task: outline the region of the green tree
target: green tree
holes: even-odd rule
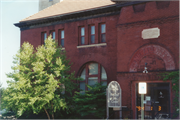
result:
[[[76,92],[76,93],[73,97],[75,108],[73,109],[75,109],[78,116],[75,118],[89,118],[94,119],[105,118],[106,114],[106,86],[102,86],[102,84],[100,83],[97,84],[93,86],[91,86],[87,85],[87,86],[89,90],[87,91],[83,94],[79,92]]]
[[[2,98],[2,96],[4,89],[2,86],[2,83],[0,83],[0,97],[1,98]],[[0,109],[1,110],[2,110],[1,107],[1,99],[0,98]]]
[[[169,80],[171,80],[172,84],[172,88],[174,93],[173,105],[176,110],[176,114],[173,116],[176,117],[177,116],[179,111],[178,112],[179,108],[179,71],[174,71],[172,72],[167,72],[162,74],[161,76],[162,76],[164,81]]]
[[[20,50],[16,55],[13,62],[14,64],[13,68],[13,72],[6,75],[10,78],[13,78],[13,80],[8,81],[8,86],[4,93],[2,98],[3,100],[3,107],[6,109],[11,109],[16,112],[18,116],[21,116],[24,112],[33,111],[33,113],[37,114],[43,111],[47,114],[48,119],[53,118],[54,120],[54,113],[58,110],[62,109],[66,111],[69,109],[67,105],[65,97],[63,97],[63,91],[65,90],[67,95],[72,95],[72,91],[76,88],[75,80],[79,80],[79,78],[75,78],[74,73],[70,73],[70,64],[66,57],[65,52],[58,46],[56,41],[49,36],[45,41],[45,45],[38,46],[35,50],[32,45],[27,42],[23,43],[23,44]]]

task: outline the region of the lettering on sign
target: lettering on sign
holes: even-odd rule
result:
[[[153,107],[151,106],[145,106],[145,111],[152,111],[153,109]],[[144,107],[138,106],[135,107],[139,110],[137,111],[141,111],[141,109],[144,110]],[[158,111],[161,111],[161,106],[158,106]]]
[[[113,81],[109,83],[108,88],[108,106],[111,107],[121,107],[121,89],[119,83],[115,81]]]

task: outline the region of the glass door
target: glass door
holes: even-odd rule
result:
[[[165,119],[170,118],[170,104],[169,83],[147,83],[147,94],[144,95],[144,108],[141,108],[141,96],[138,92],[138,84],[136,84],[136,110],[137,116],[136,116],[139,120],[141,117],[141,109],[144,109],[144,118],[147,119]]]

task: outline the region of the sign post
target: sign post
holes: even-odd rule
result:
[[[108,101],[109,103],[108,98],[108,88],[106,88],[106,106],[107,116],[107,120],[109,116],[109,112]]]
[[[121,93],[121,88],[118,82],[116,81],[111,81],[109,84],[107,90],[106,88],[107,102],[107,119],[109,116],[109,107],[113,108],[117,108],[121,110]],[[123,117],[121,115],[121,111],[120,112],[120,117]]]
[[[144,82],[139,82],[139,94],[141,94],[141,120],[144,120],[144,94],[148,93],[147,92],[147,84]]]

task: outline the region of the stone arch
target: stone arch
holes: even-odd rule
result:
[[[129,72],[137,72],[138,67],[142,60],[143,59],[148,56],[155,57],[163,62],[162,64],[164,64],[165,70],[175,70],[175,64],[173,58],[169,52],[164,48],[158,45],[147,45],[149,46],[145,46],[141,48],[136,52],[135,53],[131,59],[130,63]]]

